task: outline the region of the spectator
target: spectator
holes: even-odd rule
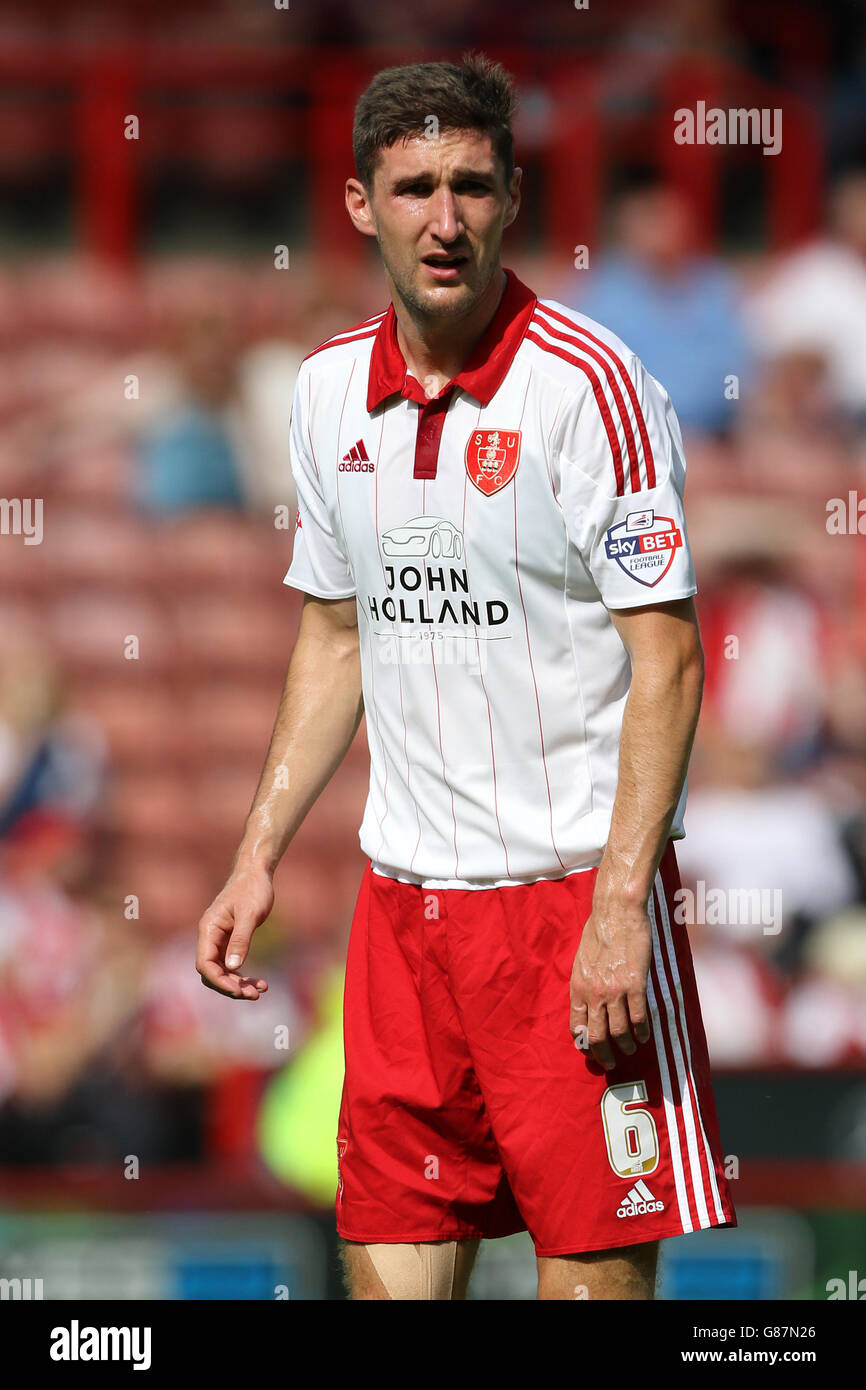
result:
[[[243,505],[239,452],[236,440],[236,344],[233,326],[218,312],[198,314],[182,323],[177,359],[184,390],[180,400],[162,416],[148,425],[141,441],[139,495],[142,505],[151,512],[164,515],[210,505],[241,509]]]
[[[746,307],[748,326],[757,351],[767,360],[816,354],[826,363],[835,399],[848,410],[861,429],[866,428],[866,169],[845,174],[832,191],[826,236],[787,256],[762,286],[753,292]]]
[[[85,820],[98,803],[104,785],[106,748],[99,728],[85,718],[65,709],[66,696],[60,674],[50,656],[40,649],[35,634],[29,637],[20,635],[7,640],[0,670],[0,837],[6,836],[27,813],[40,810],[57,813],[73,820]]]
[[[697,253],[694,211],[684,196],[674,189],[657,185],[630,191],[620,203],[616,219],[617,252],[605,257],[598,268],[571,278],[557,296],[615,332],[642,359],[647,368],[668,389],[683,428],[724,434],[732,424],[732,404],[725,394],[726,378],[733,374],[742,377],[747,363],[746,339],[739,320],[733,279],[717,260]]]

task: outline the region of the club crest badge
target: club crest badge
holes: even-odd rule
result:
[[[605,534],[605,552],[608,558],[616,561],[628,576],[647,587],[652,587],[660,581],[673,563],[677,551],[683,544],[682,533],[671,518],[656,515],[651,508],[629,514],[624,521],[609,528]]]
[[[477,430],[472,433],[466,447],[465,460],[468,476],[476,487],[487,496],[495,494],[510,482],[516,472],[519,460],[521,443],[521,431]]]

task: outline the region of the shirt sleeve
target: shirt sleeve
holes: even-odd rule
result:
[[[355,583],[344,549],[334,534],[324,498],[318,470],[308,435],[302,400],[306,398],[309,388],[307,375],[302,372],[297,379],[294,393],[290,432],[290,463],[297,491],[298,508],[294,533],[294,545],[291,564],[283,582],[315,596],[329,599],[345,598],[355,595]]]
[[[679,423],[668,393],[631,353],[625,360],[611,352],[607,373],[599,366],[567,415],[559,446],[559,497],[570,542],[578,549],[606,607],[613,610],[687,598],[697,591],[684,514],[685,457]]]

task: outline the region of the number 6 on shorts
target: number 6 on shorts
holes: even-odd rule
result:
[[[657,1129],[653,1118],[649,1111],[638,1106],[638,1102],[647,1100],[646,1082],[640,1080],[607,1087],[602,1097],[601,1107],[608,1157],[613,1171],[620,1177],[630,1177],[638,1174],[645,1175],[654,1171],[659,1161],[659,1149]]]

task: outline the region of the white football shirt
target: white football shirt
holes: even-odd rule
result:
[[[329,339],[304,360],[296,383],[291,426],[291,462],[299,499],[294,554],[285,582],[324,599],[356,596],[371,775],[359,842],[377,872],[430,887],[484,887],[554,877],[598,865],[606,842],[616,789],[621,723],[630,680],[630,661],[607,611],[688,597],[697,592],[682,506],[685,463],[680,428],[668,395],[623,343],[601,325],[553,301],[540,300],[509,270],[498,311],[461,372],[432,400],[409,373],[399,347],[394,308]],[[684,791],[671,833],[681,837]]]

